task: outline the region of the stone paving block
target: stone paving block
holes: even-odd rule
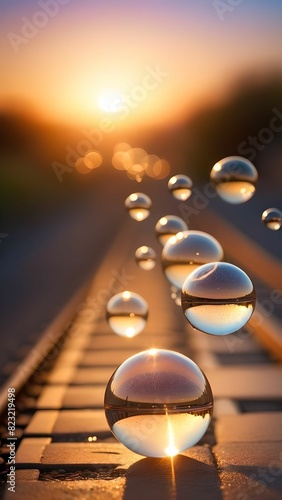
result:
[[[73,380],[76,369],[76,367],[75,366],[65,367],[61,367],[59,366],[55,368],[49,373],[44,377],[45,374],[43,374],[43,379],[46,383],[50,384],[57,383],[62,384],[66,384],[70,383],[71,380]]]
[[[214,401],[214,405],[213,414],[215,418],[219,418],[223,415],[235,415],[241,412],[240,411],[238,404],[234,401],[230,399],[226,398],[224,399],[215,399]]]
[[[85,316],[81,315],[78,314],[74,320],[70,329],[68,333],[69,337],[73,338],[74,337],[79,336],[88,337],[94,334],[95,332],[97,327],[97,323],[94,317],[92,322],[90,319],[88,314],[86,319]]]
[[[206,369],[205,373],[209,381],[213,391],[214,396],[218,398],[222,398],[259,400],[278,399],[282,397],[282,386],[281,382],[282,372],[282,366],[276,365],[257,365],[252,367],[244,366],[220,367],[216,368]]]
[[[130,351],[134,348],[142,350],[143,346],[143,341],[142,343],[141,335],[131,339],[126,338],[113,334],[104,333],[106,334],[100,334],[94,335],[89,339],[89,343],[86,350],[88,352],[99,350],[111,350],[115,349],[119,350]]]
[[[186,347],[187,338],[184,329],[180,332],[177,331],[175,327],[166,334],[160,330],[160,334],[158,335],[153,332],[148,334],[149,348],[154,347],[175,350],[183,348],[182,349]]]
[[[21,500],[29,493],[31,499],[47,498],[47,491],[51,499],[80,498],[110,499],[114,493],[113,498],[131,500],[151,499],[158,500],[185,500],[189,498],[208,498],[212,500],[219,500],[221,496],[218,477],[211,452],[208,447],[195,446],[173,459],[157,459],[145,458],[130,451],[119,443],[93,443],[53,443],[47,445],[37,466],[43,471],[60,468],[71,474],[83,469],[97,473],[97,478],[83,481],[71,481],[66,474],[66,481],[60,481],[60,483],[39,481],[28,485],[18,484],[18,490],[21,494]],[[25,439],[20,446],[21,457],[24,457]],[[20,467],[26,468],[26,463],[17,461]],[[80,485],[88,486],[84,492],[80,491]],[[55,487],[49,490],[46,485]],[[75,482],[76,488],[71,488]],[[87,497],[90,491],[92,496]]]
[[[201,368],[201,369],[205,371],[207,369],[216,368],[219,364],[217,359],[215,355],[214,354],[207,351],[198,351],[195,353],[194,351],[193,355],[193,359]]]
[[[282,496],[282,441],[267,443],[263,442],[257,443],[229,443],[216,445],[213,450],[219,470],[219,474],[222,486],[223,500],[280,500]]]
[[[70,407],[75,408],[104,408],[104,403],[105,385],[97,385],[92,387],[83,386],[77,387],[69,387],[66,392],[63,402],[63,407],[66,408]]]
[[[107,384],[116,367],[116,366],[112,367],[106,368],[101,367],[93,368],[78,368],[75,374],[75,378],[70,382],[75,385],[82,384],[80,385],[89,384]]]
[[[36,411],[32,417],[28,425],[24,431],[24,435],[33,434],[37,435],[37,434],[45,436],[49,436],[52,432],[55,424],[59,416],[59,411]]]
[[[60,409],[62,406],[65,393],[68,386],[64,385],[58,386],[48,386],[44,388],[36,403],[36,409]]]
[[[246,332],[236,332],[236,333],[224,336],[214,336],[204,335],[200,332],[192,328],[189,331],[189,341],[193,350],[205,350],[212,353],[226,354],[230,353],[231,354],[258,353],[263,351],[262,348],[256,340],[251,335]]]
[[[84,350],[77,350],[79,349],[74,350],[64,349],[59,355],[53,368],[54,369],[57,367],[67,367],[74,366],[78,365],[82,358],[84,354]]]
[[[88,408],[103,408],[104,402],[105,385],[85,386],[69,386],[64,385],[60,386],[46,386],[37,402],[37,409],[72,409],[79,408],[83,409]]]
[[[47,437],[34,439],[28,438],[22,440],[18,449],[16,453],[16,464],[17,468],[23,461],[26,464],[39,464],[42,458],[45,447],[51,443],[51,438]]]
[[[85,336],[85,337],[78,335],[69,335],[65,343],[64,348],[64,349],[73,350],[79,350],[85,349],[91,340],[92,337]]]
[[[50,384],[68,384],[79,385],[92,384],[90,385],[99,384],[107,384],[109,379],[114,371],[115,367],[110,367],[105,368],[101,367],[91,368],[61,367],[58,367],[46,376],[46,382]]]
[[[243,414],[239,415],[228,415],[220,417],[216,422],[215,429],[216,440],[218,444],[236,442],[252,442],[256,443],[261,442],[282,441],[282,412],[268,413]]]
[[[98,366],[110,366],[114,368],[118,367],[120,364],[128,358],[139,352],[138,349],[123,350],[114,350],[109,350],[91,351],[83,353],[82,359],[78,363],[80,367],[87,366],[93,367]]]
[[[111,444],[89,443],[54,443],[51,445],[47,445],[44,451],[41,461],[41,467],[61,465],[59,468],[68,469],[92,466],[99,470],[117,470],[121,469],[122,471],[130,466],[138,459],[138,455],[128,450],[119,443],[117,447],[115,443]]]
[[[151,333],[145,336],[146,332],[144,331],[132,339],[128,339],[117,335],[101,335],[93,336],[88,346],[88,350],[91,349],[98,350],[103,349],[108,349],[131,350],[135,349],[139,352],[154,347],[168,349],[175,349],[184,342],[173,334],[173,329],[170,333],[161,335],[155,333]]]
[[[18,484],[15,493],[6,491],[5,495],[3,500],[75,500],[79,499],[88,500],[121,500],[124,498],[123,493],[125,488],[126,478],[118,478],[113,481],[104,480],[94,481],[93,480],[87,481],[46,482],[41,481],[35,482],[25,482]]]
[[[16,472],[16,483],[23,482],[31,482],[38,481],[39,479],[40,473],[39,469],[17,469]]]
[[[96,436],[101,437],[112,436],[105,417],[104,410],[72,410],[58,411],[48,410],[46,411],[36,411],[24,432],[25,436],[50,436],[54,437],[58,436],[62,437],[67,436],[79,437],[84,436]]]

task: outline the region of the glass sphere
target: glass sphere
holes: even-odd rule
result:
[[[163,247],[171,237],[179,232],[182,232],[188,230],[188,228],[184,220],[177,216],[171,215],[167,215],[159,219],[155,226],[155,232],[159,242]]]
[[[162,266],[166,277],[170,283],[180,289],[188,275],[195,269],[208,262],[221,261],[224,256],[222,247],[214,237],[202,231],[188,230],[189,231],[179,232],[168,240],[163,249],[162,254]]]
[[[216,262],[203,265],[191,273],[185,281],[182,288],[182,308],[186,318],[193,327],[205,333],[215,335],[224,335],[232,333],[244,326],[253,314],[255,306],[255,290],[252,282],[246,273],[236,266],[232,264],[224,262]]]
[[[262,213],[262,221],[267,228],[276,231],[280,229],[282,224],[282,213],[279,209],[273,208],[269,208]]]
[[[150,270],[154,268],[156,264],[156,252],[151,247],[145,246],[141,246],[136,250],[135,254],[135,258],[137,265],[141,268],[145,270]]]
[[[249,200],[255,194],[255,187],[258,177],[257,171],[253,164],[248,160],[239,156],[231,156],[223,159],[216,163],[213,167],[210,174],[210,178],[215,187],[218,195],[225,201],[232,204],[240,204]]]
[[[206,431],[211,419],[213,404],[213,397],[209,383],[204,374],[192,360],[183,355],[173,351],[160,349],[151,349],[139,353],[129,358],[119,366],[110,379],[106,387],[104,404],[106,417],[111,430],[117,439],[134,452],[149,457],[162,457],[173,456],[187,449],[199,441]]]
[[[148,304],[139,294],[129,291],[124,291],[113,296],[108,302],[106,310],[106,319],[111,329],[120,336],[131,338],[140,333],[145,327],[148,316]]]
[[[172,195],[177,199],[183,201],[187,200],[191,195],[192,193],[193,182],[192,181],[188,176],[181,174],[171,177],[168,183],[168,188]]]
[[[150,198],[146,194],[142,193],[132,193],[126,198],[125,202],[125,206],[129,214],[134,220],[141,221],[145,219],[149,216],[152,203]]]

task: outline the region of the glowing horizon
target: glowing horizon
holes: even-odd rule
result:
[[[131,127],[148,123],[152,125],[166,124],[180,121],[200,105],[225,94],[241,75],[257,71],[263,74],[268,69],[281,69],[281,22],[282,6],[270,1],[268,11],[262,2],[250,1],[239,5],[221,19],[213,6],[202,0],[188,3],[180,0],[163,3],[158,0],[152,3],[147,0],[129,5],[123,0],[118,6],[107,0],[101,4],[84,0],[79,3],[65,0],[53,0],[54,10],[53,14],[42,11],[42,5],[48,4],[47,0],[29,1],[24,5],[14,1],[14,7],[3,6],[0,24],[6,36],[1,51],[4,71],[2,78],[0,96],[0,108],[18,100],[31,106],[48,119],[95,126],[102,120],[106,119],[117,127]]]

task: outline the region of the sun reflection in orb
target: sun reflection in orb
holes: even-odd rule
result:
[[[98,436],[89,436],[88,438],[88,442],[96,442],[98,438],[96,437]]]
[[[168,437],[169,445],[165,448],[165,452],[169,457],[173,457],[179,453],[179,451],[175,445],[174,440],[174,436],[172,424],[171,424],[168,413],[166,413],[167,418],[168,430]]]
[[[135,329],[132,327],[127,327],[125,333],[126,337],[131,338],[134,336],[135,336]]]
[[[158,352],[159,351],[155,348],[152,348],[148,350],[149,355],[152,356],[156,356],[156,355]]]
[[[125,291],[122,293],[122,297],[125,301],[130,299],[131,297],[131,292],[129,291]]]

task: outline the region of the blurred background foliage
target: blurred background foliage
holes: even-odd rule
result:
[[[215,162],[226,156],[240,154],[238,150],[240,144],[244,142],[246,152],[249,135],[257,137],[260,129],[269,128],[274,107],[282,114],[282,79],[280,75],[269,76],[264,79],[245,78],[240,80],[231,93],[211,105],[205,103],[202,108],[181,123],[171,128],[148,127],[125,133],[121,130],[116,130],[105,137],[98,149],[103,155],[103,165],[86,176],[74,171],[62,172],[62,182],[59,181],[52,165],[55,160],[66,166],[67,144],[75,150],[77,145],[83,138],[82,129],[54,124],[38,119],[38,114],[30,112],[27,106],[22,106],[16,110],[7,110],[0,115],[1,195],[1,213],[4,226],[43,216],[55,211],[87,193],[93,191],[93,196],[103,175],[108,175],[110,183],[113,169],[111,165],[111,156],[115,143],[125,139],[134,147],[143,147],[150,153],[157,154],[169,161],[173,172],[185,172],[191,176],[195,182],[207,182],[210,170]],[[260,147],[253,162],[257,168],[261,177],[270,185],[281,181],[282,143],[282,132],[275,132],[271,142]],[[121,182],[124,174],[120,173]]]

